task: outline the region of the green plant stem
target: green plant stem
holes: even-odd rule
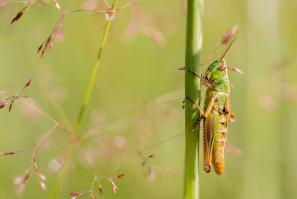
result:
[[[89,103],[90,99],[94,86],[97,75],[98,69],[99,67],[102,54],[110,29],[111,25],[111,20],[109,20],[106,25],[106,26],[102,42],[101,43],[100,48],[99,48],[96,60],[96,62],[93,68],[85,94],[83,100],[77,120],[75,129],[78,133],[79,132],[84,114],[87,106]]]
[[[100,65],[100,62],[105,45],[107,38],[109,34],[112,20],[108,20],[106,24],[106,25],[103,37],[97,54],[96,61],[91,74],[88,85],[86,89],[85,94],[83,100],[76,123],[75,130],[78,134],[79,133],[84,115],[86,110],[87,105],[88,106],[90,99],[94,86],[97,77],[97,73]],[[115,0],[113,4],[112,3],[112,8],[116,8],[118,3],[118,0]]]
[[[96,61],[91,74],[88,85],[86,89],[80,109],[80,110],[76,123],[75,130],[74,128],[75,133],[79,133],[84,115],[87,107],[89,103],[96,79],[98,70],[100,65],[100,62],[105,45],[109,34],[112,21],[113,20],[108,20],[105,27],[103,38],[99,47],[96,59]],[[75,140],[72,141],[74,142],[69,143],[69,147],[67,149],[64,159],[64,163],[62,168],[59,174],[58,178],[54,184],[54,185],[49,198],[51,199],[55,199],[59,197],[60,193],[62,187],[65,182],[65,178],[67,178],[67,170],[70,164],[73,157],[73,154],[75,150]],[[114,0],[114,3],[112,4],[112,8],[116,8],[118,4],[118,0]]]
[[[186,69],[185,76],[185,95],[195,101],[200,105],[201,97],[201,93],[200,82],[199,78],[194,75],[189,71],[193,71],[200,75],[200,52],[202,45],[201,11],[201,0],[188,0],[187,19],[186,47],[186,56],[185,65]],[[199,128],[194,127],[197,120],[200,116],[200,114],[195,107],[191,101],[185,99],[185,155],[184,178],[184,199],[199,199],[199,177],[198,173],[199,157],[199,136],[200,132]]]

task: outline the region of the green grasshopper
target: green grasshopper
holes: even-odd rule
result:
[[[200,121],[202,121],[203,129],[203,145],[204,150],[203,167],[204,171],[208,173],[211,171],[211,164],[218,175],[222,174],[224,170],[224,155],[225,145],[227,133],[228,122],[233,121],[234,116],[230,109],[230,84],[228,74],[228,69],[242,73],[239,69],[228,66],[227,65],[224,59],[224,57],[232,45],[234,41],[234,39],[228,46],[221,57],[217,60],[213,61],[208,67],[206,71],[203,75],[199,76],[201,83],[207,87],[204,104],[204,109],[200,108],[199,104],[190,99],[194,104],[197,108],[201,115],[197,122],[200,129]]]

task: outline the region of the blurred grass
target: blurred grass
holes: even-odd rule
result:
[[[127,176],[118,182],[119,190],[117,194],[113,194],[109,184],[103,183],[105,191],[101,198],[181,198],[182,192],[183,140],[182,136],[147,151],[147,155],[153,153],[156,157],[151,163],[156,172],[156,179],[152,182],[148,181],[145,169],[141,168],[141,160],[138,155],[122,150],[115,150],[109,143],[117,136],[123,136],[126,140],[126,148],[143,149],[163,139],[183,132],[182,92],[164,105],[150,104],[157,97],[183,88],[183,74],[176,69],[184,64],[185,20],[180,1],[157,1],[141,0],[139,5],[147,13],[151,14],[154,22],[163,31],[166,38],[165,44],[160,46],[141,33],[130,39],[125,38],[124,32],[132,16],[130,8],[120,11],[115,23],[104,54],[94,94],[87,115],[97,112],[104,116],[107,127],[103,129],[103,133],[88,141],[84,141],[79,152],[83,153],[89,146],[98,157],[95,165],[87,167],[77,159],[75,166],[63,190],[64,198],[68,197],[69,192],[89,189],[93,176],[92,169],[99,175],[109,176],[124,172]],[[245,75],[231,74],[231,80],[234,85],[232,92],[232,108],[236,116],[236,122],[230,125],[228,137],[229,143],[241,149],[241,155],[226,153],[226,173],[222,176],[201,174],[201,198],[295,198],[294,186],[297,182],[295,153],[296,127],[296,60],[295,56],[297,42],[295,14],[297,5],[293,0],[259,2],[251,0],[241,1],[229,0],[217,1],[205,1],[203,25],[205,31],[203,57],[206,57],[221,35],[233,24],[238,24],[240,31],[238,39],[227,57],[227,62],[242,69]],[[59,118],[52,104],[43,94],[50,91],[41,87],[42,79],[40,73],[48,74],[50,70],[55,76],[53,84],[63,88],[66,98],[58,103],[72,123],[75,121],[79,105],[93,64],[105,21],[103,16],[92,14],[78,14],[65,18],[65,39],[62,43],[56,44],[43,60],[38,57],[36,49],[48,35],[58,16],[54,9],[47,7],[35,7],[29,10],[20,21],[12,26],[8,24],[21,6],[10,5],[0,8],[0,84],[1,90],[6,90],[13,94],[18,92],[22,85],[29,77],[33,77],[33,83],[26,93],[33,97],[43,109],[55,118]],[[19,111],[21,107],[19,101],[12,114],[2,110],[0,115],[1,125],[0,151],[7,151],[32,147],[38,138],[50,128],[51,123],[43,118],[33,121],[25,116]],[[11,157],[0,157],[0,198],[17,198],[12,180],[14,176],[21,174],[30,166],[30,151]],[[57,175],[47,169],[48,160],[58,159],[68,138],[58,129],[49,142],[50,147],[41,151],[39,158],[40,168],[48,178],[48,186],[50,190]],[[41,191],[37,181],[31,178],[22,198],[45,198],[50,191]],[[75,2],[68,0],[63,2],[64,7],[75,8],[80,6],[82,1]],[[289,59],[288,63],[281,63],[279,71],[275,70],[273,65],[284,57]],[[92,123],[92,117],[88,117],[82,129],[89,129]],[[104,147],[96,141],[106,143]],[[103,156],[107,150],[107,157]],[[287,88],[283,85],[292,85]]]

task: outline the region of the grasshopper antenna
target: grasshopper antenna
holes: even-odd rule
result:
[[[220,60],[224,60],[223,59],[233,44],[236,40],[236,38],[234,38],[228,46],[222,55],[220,59]],[[243,74],[243,72],[239,69],[234,67],[228,66],[227,67],[231,70],[237,72],[241,74]]]
[[[234,38],[228,46],[222,55],[220,59],[221,61],[223,59],[233,44],[236,40],[236,38]]]

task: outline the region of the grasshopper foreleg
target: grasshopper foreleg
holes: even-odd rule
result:
[[[181,67],[177,69],[182,70],[184,70],[189,72],[195,76],[201,79],[201,75],[194,71],[185,67]]]
[[[198,74],[198,73],[192,70],[185,67],[181,67],[181,68],[178,69],[180,70],[184,70],[189,72],[195,76],[196,77],[200,79],[201,85],[204,85],[209,88],[214,88],[214,85],[212,84],[213,83],[204,78],[202,74]]]
[[[194,101],[194,100],[187,96],[186,95],[186,100],[190,101],[200,113],[202,116],[204,114],[203,110],[200,106],[197,101]]]
[[[192,99],[190,97],[186,96],[186,100],[190,101],[195,107],[198,111],[199,111],[200,115],[196,121],[194,122],[193,126],[193,130],[198,129],[200,129],[201,124],[201,120],[202,121],[205,119],[203,110],[200,106],[196,100],[196,102]]]

